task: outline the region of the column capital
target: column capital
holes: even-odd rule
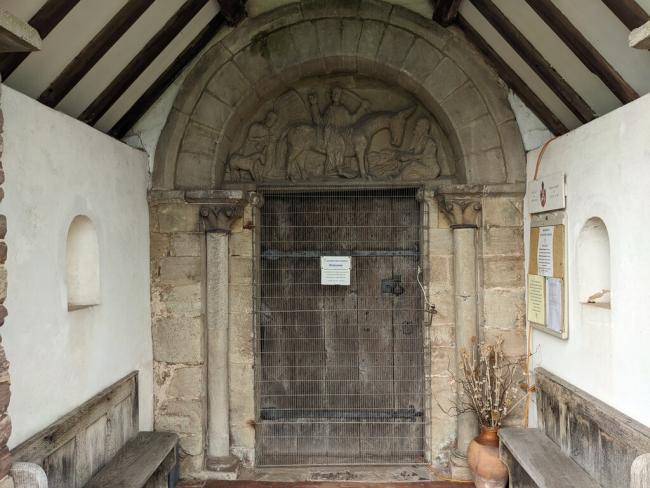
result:
[[[245,203],[237,203],[237,204],[201,206],[199,211],[203,224],[203,228],[205,232],[230,233],[232,225],[236,220],[243,217]]]
[[[247,197],[248,203],[257,208],[262,208],[265,202],[263,196],[260,192],[252,191],[247,194]]]
[[[447,219],[452,229],[463,228],[477,228],[482,208],[480,201],[476,199],[460,197],[448,198],[440,194],[437,198],[439,208]]]

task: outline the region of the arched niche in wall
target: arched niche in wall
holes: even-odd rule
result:
[[[598,305],[609,309],[611,298],[611,271],[609,234],[606,226],[602,219],[594,216],[585,223],[579,234],[576,248],[577,258],[578,298],[581,303]]]
[[[323,1],[307,1],[290,4],[253,18],[249,18],[204,53],[185,78],[157,145],[153,181],[153,190],[230,188],[260,182],[267,184],[343,184],[362,185],[369,181],[414,181],[441,180],[453,183],[488,184],[523,182],[525,158],[521,136],[507,98],[507,89],[458,29],[446,29],[406,9],[376,0],[351,0],[329,9]]]
[[[72,221],[68,230],[66,246],[66,281],[68,310],[74,310],[100,304],[100,275],[99,248],[96,230],[92,221],[84,215],[78,215]]]

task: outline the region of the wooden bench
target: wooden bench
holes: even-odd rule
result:
[[[161,432],[140,432],[136,437],[132,439],[117,453],[115,457],[98,472],[84,488],[112,488],[116,487],[125,488],[167,488],[173,485],[175,480],[170,480],[169,475],[177,464],[177,450],[178,438],[176,434]]]
[[[138,432],[138,403],[137,372],[133,372],[96,395],[85,403],[13,449],[12,454],[13,462],[29,462],[41,465],[47,475],[49,488],[119,487],[128,488],[166,488],[174,486],[177,476],[177,448],[178,438],[176,434],[161,432]]]
[[[510,488],[650,488],[650,428],[644,426],[542,368],[537,368],[536,373],[538,429],[504,428],[499,433],[501,458],[508,467],[510,475]]]

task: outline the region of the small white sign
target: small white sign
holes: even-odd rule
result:
[[[562,209],[566,207],[565,180],[564,173],[556,173],[547,176],[541,177],[537,180],[532,181],[528,183],[528,193],[530,213],[532,214]]]
[[[350,284],[351,266],[351,256],[321,256],[321,285],[336,285],[349,286]]]
[[[553,244],[554,240],[554,226],[546,226],[540,227],[537,254],[538,275],[548,277],[553,277],[554,273],[554,248]]]

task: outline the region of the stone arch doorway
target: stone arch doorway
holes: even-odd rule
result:
[[[515,267],[523,263],[521,219],[525,159],[521,137],[503,85],[457,30],[446,30],[402,8],[374,0],[361,0],[328,7],[316,0],[291,4],[244,22],[203,54],[185,79],[157,145],[151,196],[152,218],[152,290],[154,305],[154,355],[159,380],[156,402],[157,426],[173,426],[181,432],[185,475],[234,470],[238,462],[254,463],[255,443],[253,307],[256,245],[262,190],[419,186],[429,219],[423,261],[425,288],[440,312],[432,322],[431,392],[443,401],[449,395],[446,371],[455,354],[473,337],[495,334],[502,318],[486,315],[483,302],[503,299],[503,283],[492,277],[494,260],[506,259]],[[471,438],[472,424],[432,413],[425,455],[429,462],[446,467],[454,450],[462,451]],[[521,283],[514,278],[506,284],[508,295],[519,308]],[[512,329],[512,344],[525,344],[519,327]],[[194,389],[184,383],[188,376],[194,379]],[[179,425],[177,418],[192,420]]]

